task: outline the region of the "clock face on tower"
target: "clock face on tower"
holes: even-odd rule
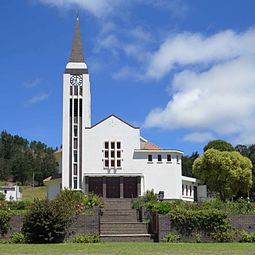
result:
[[[78,86],[82,85],[83,80],[82,75],[71,75],[70,80],[71,85]]]

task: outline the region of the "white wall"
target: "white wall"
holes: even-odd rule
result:
[[[22,193],[20,191],[20,187],[18,186],[14,186],[10,187],[0,187],[0,192],[4,194],[5,194],[5,200],[8,201],[16,201],[21,199],[22,197]]]
[[[170,153],[162,151],[160,153],[150,152],[134,151],[140,149],[140,130],[131,127],[114,116],[112,116],[90,129],[85,129],[84,134],[83,165],[83,174],[102,174],[106,175],[108,174],[125,175],[132,174],[143,175],[142,193],[148,190],[154,189],[155,192],[164,191],[165,193],[165,198],[170,199],[181,199],[181,153],[176,152],[171,154],[172,156],[172,163],[166,163],[166,155]],[[122,155],[123,160],[121,169],[105,169],[103,160],[104,156],[104,141],[113,141],[115,140],[121,142],[122,150],[123,150]],[[148,154],[152,154],[154,159],[152,163],[148,163]],[[157,163],[157,155],[162,153],[162,163]],[[179,159],[179,163],[176,162],[176,156],[178,153]]]
[[[143,192],[153,189],[157,193],[160,191],[164,191],[164,199],[181,199],[181,154],[176,152],[177,153],[171,152],[173,153],[161,151],[163,152],[135,152],[133,164],[135,165],[135,168],[140,170],[144,175],[144,185]],[[152,155],[153,158],[153,162],[148,162],[148,154]],[[158,162],[157,157],[158,154],[162,155],[162,162]],[[171,162],[167,162],[167,154],[170,154],[172,158]],[[176,159],[177,154],[179,158],[178,164]]]
[[[134,149],[140,149],[140,134],[139,129],[135,129],[124,123],[118,119],[112,116],[90,129],[85,129],[84,134],[83,161],[83,174],[88,173],[116,174],[129,173],[133,173],[138,171],[133,164],[133,155]],[[122,164],[122,168],[116,170],[112,169],[108,170],[104,168],[104,164],[103,160],[104,156],[104,142],[107,141],[121,141],[122,157],[123,159]]]
[[[186,201],[192,201],[193,203],[194,199],[194,186],[197,186],[194,181],[182,180],[182,184],[184,188],[182,195],[182,199]],[[190,191],[190,186],[191,188],[191,194]],[[181,188],[182,190],[182,187]]]

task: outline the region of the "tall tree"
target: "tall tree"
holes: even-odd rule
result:
[[[196,158],[200,157],[199,156],[198,152],[193,152],[191,156],[189,156],[187,155],[182,157],[182,175],[190,177],[194,177],[193,173],[192,172],[192,166]]]
[[[33,174],[35,174],[35,180],[39,185],[43,185],[43,179],[49,176],[57,173],[57,165],[56,161],[54,157],[54,151],[45,144],[40,142],[33,141],[31,143],[26,139],[17,135],[13,136],[5,131],[0,133],[0,180],[11,180],[22,183],[22,185],[26,183],[31,183]]]
[[[212,140],[214,141],[210,141],[204,148],[204,152],[208,150],[209,149],[215,149],[221,151],[235,151],[234,147],[229,143],[223,140]]]
[[[249,158],[243,156],[238,152],[228,152],[226,151],[222,152],[218,150],[212,149],[208,149],[203,155],[196,159],[193,165],[193,174],[197,177],[202,180],[207,184],[210,191],[213,191],[218,193],[223,201],[230,198],[234,196],[239,192],[247,193],[250,189],[252,185],[252,164]]]
[[[248,146],[239,144],[235,148],[235,150],[239,152],[244,156],[248,157],[251,161],[253,165],[252,171],[253,177],[253,185],[251,189],[251,194],[249,194],[253,197],[255,197],[255,145]]]

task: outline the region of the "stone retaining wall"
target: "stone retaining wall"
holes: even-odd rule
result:
[[[228,215],[228,217],[233,228],[240,230],[253,231],[255,231],[255,215],[244,215],[238,214],[240,215]],[[152,217],[157,217],[157,224],[158,224],[155,229],[156,229],[158,237],[158,241],[162,241],[163,238],[167,236],[169,232],[178,232],[176,229],[171,226],[171,222],[170,215],[155,215]],[[201,236],[204,241],[212,241],[211,238],[206,235],[206,233],[201,233]]]
[[[88,215],[79,215],[70,226],[67,231],[66,239],[70,238],[76,235],[83,234],[99,234],[100,229],[99,218],[99,213],[100,213],[98,209],[96,209]],[[11,235],[16,232],[20,232],[22,228],[23,224],[23,221],[25,216],[21,215],[14,215],[16,216],[12,216],[10,220],[9,229],[7,235],[6,234],[4,238],[10,238]]]

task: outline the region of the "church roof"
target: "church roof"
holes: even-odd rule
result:
[[[80,30],[80,26],[79,19],[77,16],[75,32],[73,41],[72,46],[70,58],[69,62],[75,62],[77,63],[84,62],[84,52],[82,42],[82,38]]]
[[[90,127],[86,127],[86,129],[90,129],[93,128],[106,120],[112,117],[113,117],[124,123],[132,128],[137,129],[139,129],[139,127],[136,127],[130,124],[117,116],[113,114],[112,114],[108,116],[102,120],[95,124]]]

